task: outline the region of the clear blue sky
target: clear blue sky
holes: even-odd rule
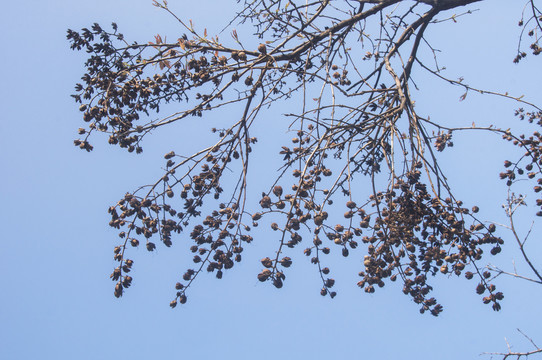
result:
[[[65,38],[67,28],[78,30],[95,22],[108,26],[113,20],[130,40],[151,41],[155,34],[177,36],[183,32],[166,13],[152,6],[150,0],[12,1],[3,4],[1,17],[0,96],[0,186],[0,228],[0,359],[212,359],[330,359],[478,359],[481,352],[506,351],[505,337],[517,350],[529,348],[515,328],[519,328],[542,344],[540,303],[542,287],[504,279],[497,283],[505,294],[502,312],[494,313],[474,292],[475,283],[453,277],[436,279],[435,293],[446,310],[437,318],[417,313],[417,306],[394,285],[368,295],[356,287],[359,258],[335,267],[340,293],[334,300],[319,296],[320,280],[310,263],[302,256],[288,272],[284,288],[280,290],[256,280],[260,258],[269,255],[269,242],[274,241],[263,234],[244,253],[245,261],[219,280],[204,275],[191,292],[188,304],[173,310],[168,307],[176,283],[190,258],[180,245],[169,250],[160,245],[152,255],[142,250],[136,255],[135,283],[121,300],[114,298],[109,274],[115,266],[112,257],[117,234],[108,228],[107,208],[129,190],[145,183],[160,171],[161,155],[174,148],[179,153],[196,145],[190,132],[166,135],[147,144],[144,155],[129,154],[108,146],[105,138],[95,138],[93,153],[80,152],[72,143],[82,122],[81,114],[69,96],[83,72],[84,53],[72,53]],[[437,24],[430,38],[438,42],[449,77],[462,77],[473,86],[525,96],[528,100],[542,104],[540,59],[532,58],[517,66],[513,62],[519,29],[516,25],[522,9],[522,3],[498,0],[477,3],[468,8],[481,9],[455,23]],[[448,152],[450,181],[459,188],[459,198],[480,202],[488,219],[505,222],[500,206],[506,199],[505,187],[497,176],[511,147],[490,136],[467,135],[454,139],[455,147]],[[518,122],[513,116],[514,103],[472,94],[459,103],[460,89],[420,76],[417,110],[451,123],[496,123],[503,127]],[[170,5],[180,16],[212,31],[225,24],[237,5],[235,1],[170,1]],[[499,257],[491,260],[511,270],[513,258],[521,262],[511,240]],[[530,245],[531,253],[541,253],[540,228],[535,226]],[[206,124],[188,128],[208,132]],[[530,212],[524,211],[524,225],[530,223]],[[541,265],[542,256],[534,259]]]

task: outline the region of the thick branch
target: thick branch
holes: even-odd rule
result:
[[[461,6],[463,6],[476,2],[481,1],[483,0],[418,0],[421,2],[432,6],[440,10],[445,10]]]

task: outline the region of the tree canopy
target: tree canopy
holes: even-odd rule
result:
[[[320,1],[238,0],[239,9],[220,39],[170,11],[167,1],[153,3],[174,17],[185,30],[174,42],[157,35],[148,43],[131,42],[113,24],[105,29],[97,24],[79,32],[67,30],[72,49],[87,51],[86,71],[74,95],[85,122],[74,145],[91,152],[90,136],[94,133],[108,133],[110,144],[140,154],[146,138],[185,119],[204,117],[211,112],[225,112],[221,126],[210,128],[215,140],[189,155],[176,148],[164,155],[164,175],[127,194],[109,209],[111,227],[119,230],[119,242],[113,252],[118,265],[110,276],[116,282],[114,293],[119,298],[132,283],[130,272],[134,264],[129,248],[142,246],[153,252],[159,242],[168,247],[189,237],[193,262],[176,285],[172,307],[186,302],[189,289],[203,272],[211,272],[218,278],[242,260],[243,249],[263,237],[277,239],[276,251],[260,260],[263,268],[256,278],[281,289],[289,268],[301,253],[307,256],[322,280],[320,295],[334,297],[336,292],[330,266],[339,262],[332,255],[361,259],[358,287],[371,294],[391,280],[403,283],[402,292],[412,298],[421,311],[437,315],[444,309],[432,295],[431,277],[452,274],[476,281],[475,290],[497,311],[504,296],[492,281],[492,270],[485,268],[485,254],[498,255],[505,238],[496,232],[496,225],[479,218],[477,203],[461,201],[447,179],[441,153],[452,146],[454,133],[478,131],[493,132],[525,152],[519,159],[506,159],[500,177],[511,187],[522,178],[533,182],[534,193],[542,191],[542,135],[536,131],[528,135],[492,126],[479,127],[468,118],[462,127],[450,127],[445,119],[435,120],[415,103],[426,90],[418,90],[416,76],[425,72],[465,90],[464,99],[469,91],[498,96],[518,103],[517,118],[542,126],[542,109],[521,97],[474,88],[461,79],[446,78],[438,61],[438,50],[426,37],[434,24],[470,14],[469,5],[481,0],[360,0]],[[251,164],[257,160],[258,139],[251,133],[256,123],[265,121],[268,108],[286,105],[297,110],[285,114],[275,125],[295,134],[289,143],[276,142],[276,153],[282,161],[275,178],[265,178],[252,185]],[[510,62],[518,63],[529,54],[538,55],[542,16],[534,0],[527,0],[519,26],[519,45]],[[522,203],[521,197],[510,197],[508,212],[512,218],[514,207]],[[250,29],[251,40],[243,41],[235,28]],[[169,103],[177,104],[176,111],[164,115],[159,111]],[[257,189],[258,201],[248,189]],[[538,281],[542,278],[530,262]],[[542,207],[540,195],[536,206]]]

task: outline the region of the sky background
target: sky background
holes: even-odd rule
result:
[[[4,4],[0,19],[0,40],[2,44],[0,100],[0,193],[3,205],[0,209],[0,359],[147,359],[151,358],[186,359],[285,359],[296,358],[319,359],[479,359],[482,352],[506,351],[506,338],[515,350],[531,350],[517,328],[542,343],[540,302],[542,287],[504,278],[495,283],[505,294],[502,312],[494,313],[474,291],[475,283],[453,277],[434,279],[435,294],[446,310],[437,318],[419,314],[416,305],[395,286],[389,285],[370,296],[354,286],[361,263],[355,258],[333,269],[339,292],[335,299],[318,296],[321,285],[317,272],[307,259],[300,257],[289,270],[283,290],[257,281],[261,258],[275,245],[264,234],[244,249],[244,261],[218,281],[212,276],[202,276],[191,290],[187,304],[172,310],[168,305],[174,294],[174,286],[191,258],[180,245],[169,250],[160,245],[153,254],[140,249],[135,255],[134,283],[122,299],[115,299],[109,275],[115,266],[112,249],[116,244],[116,232],[109,229],[107,208],[126,193],[159,175],[163,153],[174,149],[179,153],[197,146],[195,132],[209,133],[207,124],[189,124],[177,132],[163,134],[148,142],[142,155],[129,154],[107,145],[107,138],[94,137],[95,150],[89,154],[72,146],[83,118],[69,95],[82,74],[85,54],[71,51],[65,38],[67,28],[78,30],[97,22],[106,27],[114,20],[129,41],[148,42],[158,33],[176,39],[183,31],[168,14],[152,6],[150,0],[117,0],[73,1],[11,1]],[[463,77],[472,86],[524,96],[529,101],[542,104],[540,59],[531,56],[519,65],[513,64],[523,2],[496,0],[481,2],[468,7],[476,12],[457,21],[435,25],[428,36],[442,50],[441,59],[450,78]],[[514,152],[512,145],[499,142],[497,136],[467,134],[454,138],[455,147],[442,155],[448,162],[447,174],[462,200],[480,203],[484,217],[499,222],[506,222],[500,206],[506,199],[506,186],[497,178],[505,158]],[[418,111],[449,124],[496,124],[505,128],[519,125],[512,112],[517,105],[494,97],[470,94],[464,102],[458,102],[464,91],[419,74]],[[191,19],[211,34],[225,26],[236,7],[236,1],[170,1],[170,6],[182,19]],[[509,237],[502,254],[489,260],[511,270],[514,258],[520,271],[524,269],[515,246]],[[535,227],[528,247],[536,264],[542,263],[539,227]],[[532,211],[523,210],[519,219],[523,231],[530,225]],[[276,144],[264,136],[259,151],[275,151]],[[265,135],[264,126],[256,136]]]

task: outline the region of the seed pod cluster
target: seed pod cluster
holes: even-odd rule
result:
[[[524,151],[524,155],[519,160],[515,162],[508,160],[504,160],[504,171],[500,173],[500,178],[506,182],[507,186],[512,186],[515,181],[526,179],[535,183],[532,188],[536,198],[536,204],[539,209],[535,215],[542,216],[542,134],[538,131],[534,131],[532,135],[527,137],[527,135],[513,136],[510,131],[506,131],[503,136],[504,139],[519,147]],[[523,109],[519,109],[514,113],[520,120],[542,126],[542,111],[527,112]],[[512,200],[517,204],[526,204],[523,200],[523,196],[515,196]]]

